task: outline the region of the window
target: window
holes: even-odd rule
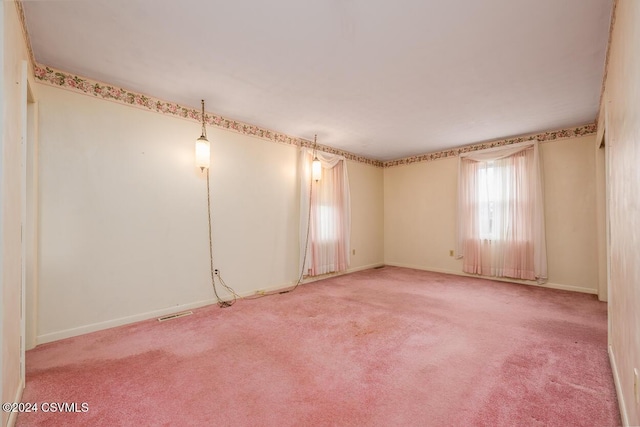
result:
[[[537,145],[532,143],[460,155],[459,169],[458,238],[458,256],[463,258],[463,272],[492,276],[544,281],[546,277],[546,256],[542,192],[542,184],[539,171]]]
[[[489,162],[485,167],[478,169],[478,182],[477,191],[479,223],[480,228],[479,235],[480,239],[498,240],[497,226],[494,221],[495,209],[496,203],[500,203],[500,196],[497,194],[493,162]]]
[[[334,272],[344,271],[348,268],[350,259],[350,198],[346,163],[343,157],[325,153],[316,153],[322,164],[322,178],[318,181],[312,181],[310,172],[313,152],[305,147],[301,154],[301,177],[300,234],[301,262],[305,263],[303,269],[306,274],[314,276]],[[307,242],[307,224],[309,224],[309,238]],[[302,260],[306,252],[306,260]]]
[[[503,217],[512,205],[513,215],[524,209],[530,209],[529,202],[529,192],[518,187],[517,171],[525,166],[526,156],[518,156],[507,162],[498,162],[494,161],[480,162],[477,169],[477,209],[479,232],[479,238],[483,240],[497,241],[504,238],[504,228],[516,227],[517,222],[514,218]],[[520,237],[522,233],[517,233]]]
[[[336,208],[331,205],[326,204],[318,206],[316,211],[317,215],[316,219],[318,232],[316,241],[327,243],[330,242],[335,242],[339,239],[338,232],[338,227],[335,226],[339,224],[338,219],[338,213]]]

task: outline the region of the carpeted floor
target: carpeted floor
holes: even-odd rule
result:
[[[191,316],[161,323],[152,320],[43,345],[27,353],[27,383],[22,402],[76,402],[78,413],[40,412],[19,414],[17,425],[147,426],[478,426],[613,426],[621,424],[606,348],[606,305],[589,295],[386,266],[301,286],[295,292],[239,302],[230,308],[205,307]]]

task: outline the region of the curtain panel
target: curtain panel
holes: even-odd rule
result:
[[[300,264],[303,268],[304,274],[314,276],[334,272],[347,271],[350,260],[351,213],[349,183],[346,162],[343,156],[320,152],[315,153],[322,166],[322,178],[316,182],[311,179],[311,166],[314,156],[313,150],[308,148],[302,148],[300,154]],[[307,227],[310,220],[309,238],[307,243]],[[304,261],[305,243],[307,256]]]
[[[543,186],[540,164],[538,141],[461,154],[459,158],[457,227],[457,256],[463,260],[463,271],[467,273],[530,280],[536,280],[541,283],[547,280],[547,263],[544,221]]]

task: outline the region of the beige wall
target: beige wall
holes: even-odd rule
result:
[[[347,162],[350,185],[352,215],[351,236],[351,247],[352,251],[350,269],[352,271],[383,265],[384,255],[384,216],[383,205],[384,201],[383,192],[383,169],[352,161]]]
[[[448,254],[455,248],[456,231],[455,226],[457,183],[457,158],[446,158],[437,160],[387,168],[384,172],[385,246],[385,262],[389,264],[462,274],[461,262]],[[596,293],[598,288],[597,241],[594,231],[596,226],[595,201],[596,190],[595,179],[595,158],[593,152],[594,136],[541,143],[541,157],[545,181],[545,212],[549,273],[549,286],[567,289]]]
[[[38,341],[43,342],[212,302],[213,294],[209,281],[206,192],[206,179],[193,164],[193,143],[200,133],[200,126],[196,123],[97,99],[50,86],[39,85],[39,146],[40,228]],[[291,285],[298,278],[299,194],[297,172],[298,148],[210,127],[207,134],[212,144],[211,187],[215,268],[219,268],[226,283],[242,295],[249,295],[260,289],[273,289]],[[352,257],[351,269],[381,264],[383,260],[382,217],[382,169],[349,161],[348,170],[351,183],[353,219],[352,247],[357,251]]]
[[[193,166],[193,141],[200,131],[199,125],[38,84],[40,139],[39,281],[36,331],[41,342],[94,330],[212,301],[207,259],[205,180]],[[297,278],[298,210],[295,148],[209,127],[209,137],[213,142],[212,193],[216,268],[220,268],[224,279],[241,294],[289,285]],[[623,417],[631,425],[640,425],[640,408],[633,391],[633,368],[640,368],[640,174],[640,1],[619,0],[601,122],[607,124],[610,237],[610,338],[612,361]],[[382,169],[353,162],[348,163],[353,209],[351,270],[387,263],[460,274],[460,262],[449,255],[455,244],[456,158]],[[595,293],[603,274],[598,255],[597,185],[598,167],[594,136],[542,143],[550,285]],[[20,66],[27,57],[14,2],[1,2],[0,15],[3,25],[0,36],[2,131],[0,186],[0,253],[1,361],[2,402],[13,401],[19,391],[20,279],[20,187]],[[2,413],[2,425],[6,425],[7,413]]]
[[[609,165],[610,265],[609,301],[610,325],[610,348],[623,420],[630,425],[640,425],[640,396],[634,393],[634,368],[640,370],[640,130],[640,0],[618,0],[614,29],[612,36],[609,65],[605,89],[604,106],[601,122],[606,122],[606,138]]]
[[[596,180],[595,157],[593,151],[596,136],[580,137],[541,144],[541,150],[545,184],[545,214],[548,257],[549,282],[581,288],[597,293],[598,287],[598,243],[597,238],[596,195],[597,191]]]
[[[455,218],[457,186],[457,158],[448,158],[438,160],[388,168],[384,169],[384,217],[385,263],[394,265],[447,272],[457,272],[461,270],[459,262],[449,255],[449,251],[455,249]]]
[[[1,315],[0,338],[2,349],[0,357],[2,369],[1,374],[2,388],[0,402],[12,402],[19,398],[22,388],[20,368],[21,310],[21,222],[22,218],[21,185],[23,178],[23,171],[21,167],[23,124],[23,104],[26,91],[26,82],[22,80],[22,69],[28,57],[15,4],[11,2],[3,2],[0,6],[0,19],[2,23],[0,39],[0,53],[2,84],[0,99],[0,111],[2,111],[0,169],[0,306]],[[8,422],[9,414],[3,411],[1,417],[3,426]]]

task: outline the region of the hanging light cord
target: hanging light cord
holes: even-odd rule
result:
[[[217,300],[217,304],[222,308],[229,307],[234,304],[239,296],[237,294],[231,287],[227,286],[222,278],[218,269],[214,269],[213,251],[212,230],[211,210],[210,191],[209,172],[209,168],[207,168],[206,176],[207,184],[207,197],[208,219],[208,232],[209,242],[210,264],[210,268],[211,282],[215,296]],[[230,301],[226,301],[221,299],[217,292],[215,280],[215,276],[219,279],[220,283],[234,298]]]
[[[313,173],[310,178],[309,189],[309,195],[307,225],[304,252],[301,270],[299,277],[296,283],[292,289],[280,292],[281,293],[287,293],[292,291],[296,289],[301,283],[304,277],[304,273],[308,252],[310,232],[311,220],[312,205],[313,183]],[[317,157],[317,135],[314,135],[314,141],[313,154],[315,160]]]
[[[303,258],[302,263],[301,271],[297,281],[295,285],[290,289],[279,292],[281,294],[291,292],[297,288],[301,284],[304,277],[304,273],[305,269],[308,252],[310,232],[311,220],[312,205],[313,185],[313,173],[310,178],[309,189],[309,200],[308,205],[309,205],[307,221],[307,226]],[[317,135],[314,136],[313,156],[314,160],[317,159]]]
[[[205,138],[205,140],[207,135],[206,135],[205,116],[205,111],[204,100],[201,100],[202,110],[202,131],[201,138]]]
[[[309,242],[312,204],[313,180],[314,179],[310,179],[309,190],[309,205],[307,221],[307,226],[305,242],[304,252],[300,274],[296,283],[291,289],[285,290],[278,293],[282,294],[287,293],[294,291],[301,283],[304,277],[304,273],[307,259]]]
[[[302,282],[304,278],[304,274],[307,256],[308,252],[308,248],[310,232],[311,209],[313,181],[311,179],[309,187],[309,211],[307,219],[307,227],[304,252],[301,270],[297,281],[292,288],[280,291],[276,291],[269,293],[264,293],[248,297],[239,297],[245,299],[256,299],[276,294],[285,294],[294,291]]]
[[[294,291],[302,282],[304,278],[304,274],[308,252],[309,240],[310,234],[312,202],[313,186],[313,179],[310,179],[309,188],[309,207],[307,219],[307,226],[303,258],[302,263],[300,274],[295,284],[292,288],[280,291],[276,291],[271,293],[265,293],[249,297],[243,297],[243,299],[256,299],[275,294],[285,294]],[[315,147],[314,152],[315,154]]]

